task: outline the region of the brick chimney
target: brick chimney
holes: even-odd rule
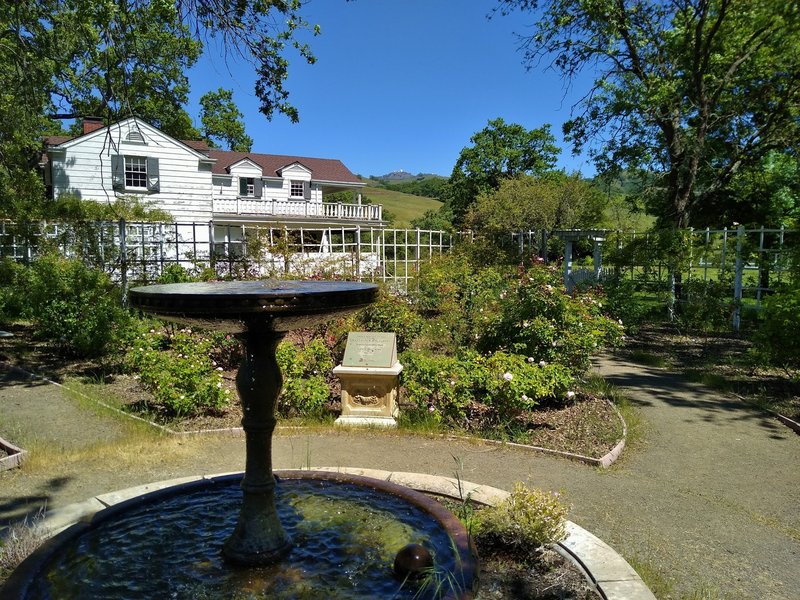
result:
[[[89,116],[85,116],[82,123],[84,135],[100,129],[104,127],[103,120],[101,117]]]

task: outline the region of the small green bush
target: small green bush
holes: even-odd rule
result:
[[[401,355],[403,367],[402,383],[406,399],[420,412],[426,412],[439,422],[467,429],[479,429],[489,426],[504,426],[520,412],[533,409],[536,405],[548,399],[563,397],[573,379],[568,368],[562,365],[536,361],[531,357],[498,352],[488,357],[467,349],[454,357],[410,350]],[[480,420],[471,416],[479,408]]]
[[[222,409],[229,402],[230,392],[223,386],[222,369],[212,358],[214,343],[212,337],[194,332],[190,329],[183,329],[173,332],[152,328],[136,335],[128,348],[124,361],[128,371],[134,373],[140,380],[142,385],[154,395],[155,403],[149,409],[168,418],[197,415]]]
[[[782,291],[764,299],[760,323],[754,338],[754,354],[757,359],[771,365],[782,368],[791,373],[796,374],[800,371],[800,337],[797,333],[800,329],[800,289]]]
[[[406,299],[400,296],[394,296],[382,290],[376,302],[357,313],[355,320],[357,328],[374,332],[392,332],[396,334],[397,347],[400,352],[406,349],[421,331],[424,323],[422,318],[415,312]]]
[[[27,296],[25,292],[29,275],[29,269],[9,258],[5,258],[0,261],[0,324],[8,324],[21,318],[25,312],[25,308]]]
[[[484,544],[488,547],[502,549],[522,557],[529,556],[531,552],[543,546],[556,543],[566,538],[566,518],[570,508],[561,502],[557,493],[549,493],[535,489],[529,489],[521,483],[516,483],[510,496],[497,506],[485,508],[477,513],[473,530],[479,544]]]
[[[679,318],[684,325],[696,331],[708,332],[725,331],[730,329],[734,307],[733,292],[733,286],[730,281],[704,280],[693,280],[683,284],[682,294],[685,298],[679,306]]]
[[[283,388],[278,403],[278,412],[285,416],[303,416],[320,417],[331,394],[327,379],[333,367],[333,362],[330,352],[321,339],[316,338],[301,347],[287,340],[280,343],[276,352],[277,361],[283,375]]]
[[[38,258],[31,267],[28,276],[24,278],[24,287],[19,287],[14,293],[24,300],[22,316],[31,320],[37,337],[55,341],[63,354],[81,357],[99,356],[115,346],[120,334],[130,324],[130,315],[121,307],[121,293],[106,274],[99,270],[88,267],[78,260],[64,258],[54,254],[45,254]]]

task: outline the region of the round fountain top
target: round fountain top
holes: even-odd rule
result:
[[[377,299],[378,286],[370,283],[335,281],[302,281],[260,280],[256,281],[228,281],[164,284],[133,288],[129,292],[129,304],[138,309],[174,320],[213,329],[235,331],[261,324],[277,331],[286,331],[301,327],[309,327],[370,304]]]

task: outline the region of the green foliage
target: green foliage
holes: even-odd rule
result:
[[[355,322],[357,327],[365,331],[382,332],[395,332],[398,350],[400,353],[408,347],[413,339],[417,337],[422,330],[424,324],[422,318],[415,312],[406,299],[400,296],[396,296],[382,290],[377,301],[359,312],[356,316]]]
[[[130,341],[124,359],[125,366],[138,377],[142,386],[153,394],[155,403],[146,408],[167,418],[197,415],[222,409],[229,401],[230,392],[224,387],[222,373],[224,366],[217,363],[212,356],[220,352],[215,347],[215,339],[210,336],[194,332],[190,329],[170,330],[157,330],[154,326],[145,330],[139,329]]]
[[[681,322],[693,330],[706,332],[723,331],[730,329],[734,307],[731,278],[722,281],[712,280],[707,281],[699,280],[692,280],[683,284],[683,294],[684,298],[679,307],[679,317]]]
[[[795,374],[800,372],[800,337],[797,332],[800,331],[800,288],[785,290],[778,294],[772,295],[764,299],[760,323],[754,339],[756,357],[768,364],[775,365]]]
[[[187,270],[178,263],[174,263],[166,266],[156,280],[156,284],[186,283],[196,281],[198,280]]]
[[[509,497],[494,507],[488,507],[476,513],[474,532],[478,543],[486,547],[504,551],[520,557],[526,557],[538,548],[561,541],[566,537],[566,518],[570,508],[561,502],[557,493],[549,493],[535,489],[530,489],[518,482]]]
[[[569,81],[589,65],[595,78],[593,88],[584,95],[563,131],[577,152],[587,145],[600,173],[656,173],[653,186],[643,190],[643,197],[664,226],[687,227],[694,212],[731,183],[737,174],[756,165],[776,147],[795,157],[799,124],[795,108],[800,100],[800,87],[786,84],[800,77],[800,56],[793,50],[800,45],[800,14],[793,3],[690,0],[679,3],[650,0],[612,1],[559,0],[543,4],[527,0],[501,0],[500,13],[513,10],[536,11],[537,21],[531,34],[521,43],[527,64],[534,65],[545,58]]]
[[[60,352],[68,355],[84,357],[101,355],[113,346],[119,334],[129,324],[129,315],[121,306],[120,291],[103,272],[86,266],[79,260],[63,258],[55,254],[45,254],[36,259],[26,276],[20,276],[18,282],[23,284],[12,292],[25,300],[21,317],[31,319],[37,336],[57,342]]]
[[[445,205],[436,209],[428,209],[420,216],[411,220],[410,226],[415,229],[438,231],[453,231],[453,215]]]
[[[406,351],[400,358],[404,366],[402,381],[406,398],[419,413],[428,413],[428,417],[445,424],[470,430],[480,430],[492,427],[502,430],[521,412],[533,409],[537,404],[550,399],[563,397],[572,381],[571,373],[563,365],[536,363],[528,357],[497,352],[488,357],[471,350],[465,350],[453,357],[416,351]]]
[[[209,91],[200,98],[202,131],[203,137],[214,147],[219,140],[223,142],[228,150],[239,152],[250,152],[254,141],[246,133],[242,114],[233,101],[233,91],[220,88],[215,91]]]
[[[606,199],[599,190],[576,174],[570,176],[557,172],[541,177],[522,176],[501,181],[498,188],[480,194],[467,212],[466,223],[471,230],[490,236],[503,236],[516,231],[590,228],[597,225],[601,218]]]
[[[298,110],[290,104],[285,86],[288,73],[287,48],[294,48],[302,59],[312,64],[315,60],[308,45],[297,39],[304,30],[318,35],[319,27],[310,27],[300,14],[301,0],[277,2],[216,2],[209,0],[181,2],[125,0],[105,2],[35,0],[15,4],[0,14],[0,29],[10,35],[0,49],[0,183],[0,205],[15,218],[39,218],[44,199],[44,186],[36,165],[43,135],[64,133],[51,119],[71,119],[87,115],[101,115],[107,123],[134,114],[180,140],[199,137],[185,108],[189,91],[188,72],[202,51],[202,42],[208,39],[223,41],[226,49],[249,59],[255,68],[255,91],[263,114],[270,119],[277,110],[297,122]]]
[[[276,354],[277,361],[283,375],[283,388],[278,404],[278,411],[285,416],[321,416],[330,395],[330,389],[327,380],[334,365],[330,352],[321,339],[317,338],[301,346],[285,341],[278,346]]]
[[[428,176],[407,181],[397,182],[388,182],[384,184],[387,189],[399,192],[443,200],[445,195],[445,190],[447,183],[447,178],[436,176]]]
[[[454,216],[454,222],[462,224],[467,211],[479,195],[499,188],[502,180],[527,174],[540,176],[552,169],[560,152],[548,124],[530,131],[518,124],[506,124],[501,117],[490,121],[486,127],[469,138],[472,145],[463,148],[452,171],[447,190],[447,203]]]
[[[168,223],[174,220],[170,213],[162,209],[153,208],[153,203],[144,201],[140,196],[120,196],[110,203],[83,200],[70,194],[66,194],[43,205],[41,218],[50,220],[74,222],[79,221],[116,221],[122,219],[131,222],[163,222]]]
[[[29,269],[10,258],[5,258],[0,261],[0,324],[8,324],[21,318],[25,313],[27,302],[27,296],[25,292],[29,275]]]

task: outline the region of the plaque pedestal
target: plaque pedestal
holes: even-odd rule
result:
[[[396,427],[396,417],[398,413],[396,401],[399,375],[403,368],[402,364],[397,362],[391,367],[373,367],[337,366],[332,371],[341,381],[342,412],[334,424],[342,426]]]

